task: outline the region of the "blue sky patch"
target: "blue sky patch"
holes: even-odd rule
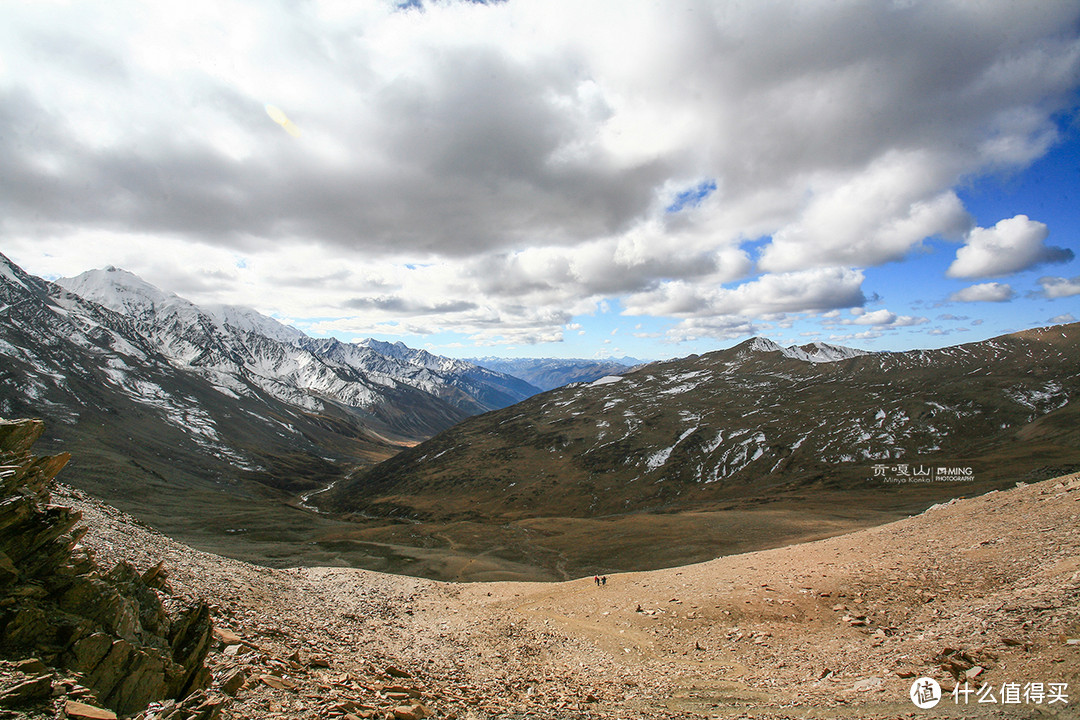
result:
[[[672,203],[665,208],[666,213],[676,213],[688,207],[697,207],[703,200],[716,191],[718,187],[715,180],[709,179],[701,182],[697,185],[676,195]]]

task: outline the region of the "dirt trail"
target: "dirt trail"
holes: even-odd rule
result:
[[[714,717],[797,718],[996,717],[1077,717],[1080,704],[1080,645],[1067,642],[1080,637],[1080,477],[1071,476],[932,508],[920,516],[844,536],[667,570],[609,575],[606,587],[596,587],[591,577],[558,583],[443,583],[342,568],[272,570],[192,551],[83,496],[71,497],[84,509],[91,532],[85,541],[106,558],[131,558],[142,567],[164,558],[178,590],[211,598],[217,621],[260,649],[260,655],[227,656],[223,647],[210,656],[221,677],[229,667],[252,665],[249,681],[226,706],[222,717],[301,718],[331,716],[334,699],[349,696],[354,717],[384,717],[388,707],[389,665],[407,670],[412,688],[435,716],[467,719],[588,716],[619,718]],[[1000,688],[1006,683],[1068,683],[1069,703],[956,704],[950,695],[933,710],[917,710],[907,697],[914,677],[930,676],[951,690],[958,676]],[[257,682],[261,666],[297,653],[327,656],[329,668],[289,671],[298,688],[282,691]]]

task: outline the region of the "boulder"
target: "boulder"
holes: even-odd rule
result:
[[[106,709],[71,700],[65,702],[64,714],[68,718],[83,720],[117,720],[117,714]]]
[[[67,454],[38,458],[28,455],[33,442],[41,436],[45,426],[37,420],[0,421],[0,652],[9,656],[34,655],[46,663],[83,674],[87,685],[108,709],[68,702],[67,716],[95,718],[137,714],[151,702],[168,698],[182,698],[208,684],[209,672],[203,664],[213,636],[208,606],[203,601],[185,605],[172,617],[166,610],[160,594],[167,589],[165,568],[160,564],[141,574],[129,563],[120,563],[105,573],[86,550],[75,548],[86,529],[77,527],[82,515],[77,510],[52,504],[48,487],[70,458]],[[13,699],[44,688],[46,680],[37,679],[19,690],[11,689]]]
[[[243,686],[247,679],[247,671],[242,668],[238,668],[222,680],[220,687],[221,691],[229,695],[235,695]]]
[[[430,715],[430,711],[422,704],[413,704],[415,705],[401,706],[394,707],[392,711],[395,720],[422,720]]]
[[[0,707],[18,707],[22,705],[36,703],[50,698],[52,691],[52,677],[48,675],[42,675],[28,679],[5,688],[0,688]]]

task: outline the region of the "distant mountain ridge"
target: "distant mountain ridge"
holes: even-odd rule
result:
[[[508,375],[517,377],[542,390],[549,390],[579,382],[590,382],[605,376],[622,374],[643,362],[632,358],[590,359],[529,358],[506,358],[484,357],[482,358],[470,358],[468,362]]]
[[[1032,330],[946,349],[872,353],[821,345],[785,348],[765,338],[754,338],[722,351],[644,366],[626,373],[546,392],[506,409],[470,419],[334,488],[324,499],[328,508],[436,521],[475,520],[492,522],[539,516],[594,517],[646,510],[693,509],[784,492],[879,487],[882,499],[909,489],[886,485],[880,476],[907,466],[970,466],[982,488],[1013,479],[1038,478],[1080,467],[1080,423],[1076,423],[1080,380],[1080,323]],[[941,484],[917,489],[926,496],[965,492],[964,487]]]

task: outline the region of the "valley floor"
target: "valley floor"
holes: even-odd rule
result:
[[[396,717],[474,718],[1009,718],[1080,717],[1080,505],[1080,474],[933,507],[916,517],[828,539],[664,570],[610,575],[602,587],[590,577],[561,583],[445,583],[344,568],[269,569],[192,550],[69,488],[60,488],[53,501],[80,507],[90,531],[85,540],[103,564],[127,558],[143,570],[164,558],[174,590],[211,601],[219,640],[208,661],[214,669],[214,693],[233,691],[221,714],[226,718]],[[935,709],[919,710],[909,700],[909,688],[922,675],[936,679],[946,691],[969,677],[970,697],[945,695]]]

